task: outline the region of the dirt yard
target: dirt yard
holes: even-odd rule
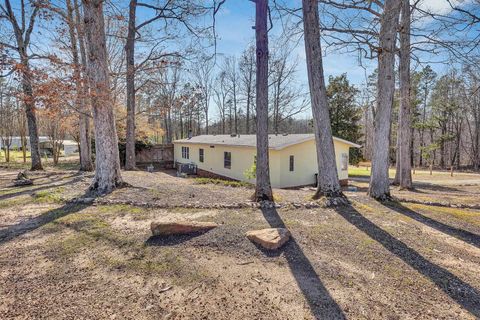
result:
[[[279,209],[250,208],[248,199],[252,192],[249,188],[196,183],[195,179],[180,179],[169,173],[123,172],[124,179],[131,185],[93,203],[69,202],[74,198],[82,196],[89,184],[92,175],[81,175],[74,171],[49,169],[45,172],[32,174],[34,186],[11,187],[17,171],[0,169],[0,319],[408,319],[480,319],[480,209],[460,208],[462,204],[480,205],[480,175],[465,175],[460,178],[417,179],[415,191],[393,191],[402,202],[377,203],[365,197],[366,179],[358,176],[352,183],[359,188],[357,192],[346,192],[352,205],[335,209],[310,207],[311,190],[274,190]],[[220,227],[201,235],[151,238],[150,221],[181,219],[218,222]],[[271,226],[287,226],[293,237],[280,251],[264,252],[244,237],[246,231]]]

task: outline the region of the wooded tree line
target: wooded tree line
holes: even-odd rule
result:
[[[478,93],[476,58],[478,23],[478,2],[458,4],[445,0],[449,7],[448,14],[435,12],[421,6],[422,1],[394,0],[377,1],[333,0],[303,0],[301,9],[279,1],[256,0],[255,44],[245,49],[242,55],[222,57],[216,54],[216,16],[226,0],[200,1],[128,1],[128,12],[117,4],[99,0],[17,1],[4,0],[0,6],[2,65],[3,77],[12,82],[5,104],[24,111],[31,148],[32,170],[42,169],[38,141],[41,112],[48,119],[40,130],[49,131],[53,142],[68,134],[79,141],[81,169],[97,172],[91,189],[103,194],[122,184],[118,148],[119,137],[126,142],[126,169],[135,169],[135,142],[141,135],[165,142],[199,133],[257,133],[257,200],[272,199],[268,176],[268,133],[310,131],[315,132],[319,170],[318,196],[341,196],[335,162],[332,134],[365,143],[364,155],[372,159],[372,174],[369,193],[373,198],[384,199],[389,197],[388,168],[393,161],[397,166],[396,182],[403,188],[411,188],[411,165],[471,165],[477,169],[479,164]],[[328,53],[342,51],[357,52],[360,65],[367,60],[377,61],[377,73],[372,76],[373,86],[362,91],[350,85],[346,76],[331,78],[326,86],[322,59],[334,59]],[[300,34],[304,39],[309,92],[298,82],[297,71],[299,60],[292,55],[291,38]],[[426,51],[460,66],[438,76],[427,66]],[[268,37],[272,27],[272,11],[279,20],[287,16],[291,23],[279,37]],[[310,108],[313,119],[304,121],[293,118]],[[92,131],[97,146],[94,159],[91,149]],[[51,38],[47,46],[40,40],[42,32]],[[8,122],[9,113],[5,112],[2,122]],[[411,62],[416,63],[417,71],[412,71]],[[137,9],[148,13],[138,16]]]
[[[478,140],[480,125],[478,116],[479,100],[478,64],[474,62],[464,64],[457,68],[452,68],[443,74],[438,74],[428,65],[417,71],[412,72],[411,102],[412,108],[412,123],[410,127],[412,137],[410,144],[412,165],[416,167],[427,167],[432,166],[436,168],[449,169],[453,166],[456,169],[472,169],[476,171],[479,169]],[[364,139],[364,156],[367,160],[371,158],[372,148],[372,132],[374,113],[374,104],[368,103],[363,107],[362,123]],[[392,128],[392,136],[395,141],[399,124],[398,120],[399,95],[398,90],[394,99],[394,106]],[[398,145],[390,145],[390,161],[395,164]]]

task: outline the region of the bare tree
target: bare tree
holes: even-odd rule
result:
[[[412,124],[411,117],[411,104],[410,55],[410,32],[411,16],[409,0],[402,0],[401,10],[400,35],[400,53],[399,73],[400,81],[400,106],[398,123],[397,144],[397,157],[395,183],[399,185],[400,189],[408,189],[412,188],[411,159]]]
[[[32,73],[30,62],[32,55],[27,52],[30,45],[31,37],[35,26],[36,20],[43,5],[45,5],[44,1],[31,1],[27,4],[21,0],[20,11],[20,22],[17,18],[11,4],[10,0],[4,0],[4,5],[0,5],[0,19],[3,18],[9,21],[15,37],[16,44],[12,45],[7,43],[0,42],[2,46],[16,50],[19,57],[21,68],[17,68],[21,74],[21,80],[24,98],[24,102],[27,119],[30,140],[31,160],[31,170],[43,170],[39,149],[39,139],[35,106],[35,98],[33,94]],[[27,6],[33,8],[28,18]]]
[[[85,79],[85,68],[83,67],[86,63],[85,52],[83,31],[79,21],[80,19],[80,15],[77,0],[72,4],[71,0],[66,0],[67,11],[65,17],[67,23],[70,39],[70,47],[72,56],[73,70],[73,78],[75,82],[76,90],[76,109],[79,115],[79,128],[80,164],[80,171],[93,171],[93,165],[91,153],[90,126],[90,113],[87,107],[86,98],[87,100],[87,93]],[[80,39],[80,53],[78,47],[78,42]],[[82,56],[82,64],[80,61],[80,56]],[[82,33],[80,36],[80,30]]]
[[[251,131],[250,120],[251,122],[252,110],[253,98],[255,94],[255,78],[254,80],[256,66],[255,55],[255,48],[252,46],[250,46],[242,53],[239,64],[240,82],[240,91],[244,96],[246,113],[245,126],[245,133],[249,135]]]
[[[127,104],[127,118],[126,149],[125,170],[132,170],[136,168],[135,153],[135,40],[137,28],[136,25],[136,16],[137,0],[130,0],[129,9],[128,30],[125,48],[127,68],[126,73]]]
[[[230,134],[238,134],[238,100],[239,78],[238,68],[235,56],[230,56],[232,57],[227,57],[224,61],[223,69],[225,73],[225,80],[227,80],[229,96],[230,96],[230,103],[228,103],[229,109],[229,128]]]
[[[304,111],[310,104],[307,95],[301,86],[297,85],[296,80],[296,74],[298,63],[298,59],[291,54],[293,50],[288,43],[288,39],[284,39],[280,38],[277,42],[276,46],[273,48],[273,52],[270,56],[270,68],[269,79],[270,95],[270,114],[273,132],[277,134],[280,132],[282,125],[285,121]]]
[[[90,189],[98,194],[103,194],[108,193],[117,187],[123,184],[120,172],[120,163],[118,147],[118,140],[116,131],[110,85],[110,77],[108,67],[103,9],[103,0],[82,0],[84,11],[86,41],[89,58],[87,72],[89,78],[95,130],[96,156],[96,165],[95,176]]]
[[[256,138],[257,153],[256,160],[256,188],[254,197],[256,201],[269,200],[273,201],[273,195],[270,181],[269,168],[268,126],[268,33],[267,28],[268,0],[256,0],[256,21],[255,25],[256,41],[256,63],[257,67],[256,74],[256,127],[257,131]]]
[[[384,4],[384,9],[381,18],[381,24],[379,36],[378,63],[377,96],[377,105],[375,113],[375,119],[372,162],[372,170],[368,194],[375,199],[383,200],[390,197],[389,163],[390,165],[389,155],[391,120],[392,109],[395,86],[395,76],[394,72],[395,60],[395,47],[399,16],[401,5],[400,0],[386,0]]]
[[[217,75],[215,82],[214,95],[214,101],[217,107],[219,113],[221,125],[221,133],[224,134],[226,133],[226,120],[227,110],[229,103],[228,97],[229,95],[229,90],[226,79],[226,73],[223,71]]]
[[[0,78],[0,142],[1,148],[4,152],[6,162],[10,162],[10,151],[12,144],[13,137],[15,128],[15,111],[12,94],[10,89],[2,78]]]
[[[193,74],[195,86],[201,94],[201,104],[204,115],[205,121],[205,134],[209,134],[209,119],[210,101],[212,97],[213,93],[213,86],[214,78],[213,71],[214,65],[213,60],[207,57],[201,57],[199,62],[197,62],[198,66],[193,68]]]
[[[334,147],[332,135],[323,69],[322,54],[320,40],[320,25],[318,11],[318,0],[303,0],[302,5],[304,29],[304,36],[307,67],[314,123],[318,166],[318,183],[315,198],[322,196],[335,197],[342,196],[338,176],[336,164]]]

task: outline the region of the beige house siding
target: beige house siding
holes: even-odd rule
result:
[[[281,187],[292,187],[313,184],[315,183],[315,175],[318,171],[315,146],[314,140],[304,142],[273,152],[277,153],[276,157],[280,158],[281,166],[281,170],[279,171]],[[348,170],[341,170],[341,165],[342,153],[346,153],[348,157],[349,148],[348,144],[338,141],[334,141],[334,144],[336,156],[337,169],[340,180],[348,179]],[[290,167],[290,156],[294,155],[294,172],[289,171]]]
[[[174,158],[175,162],[184,163],[195,163],[199,169],[207,171],[233,179],[246,181],[244,174],[246,170],[250,169],[253,164],[256,148],[247,146],[214,145],[194,143],[180,143],[174,143]],[[289,146],[279,150],[274,150],[270,149],[269,153],[270,163],[270,175],[272,187],[277,188],[283,188],[301,186],[314,184],[314,177],[317,170],[317,164],[315,146],[314,140],[310,140],[301,143]],[[348,170],[342,170],[342,153],[348,157],[350,145],[341,141],[334,140],[338,174],[340,180],[348,179]],[[231,169],[224,168],[224,152],[231,152]],[[189,147],[189,159],[182,158],[182,147]],[[294,155],[294,172],[289,172],[290,155]],[[204,162],[199,162],[199,149],[204,148]],[[253,183],[256,181],[252,178],[249,182]]]

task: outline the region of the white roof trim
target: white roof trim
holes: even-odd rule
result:
[[[176,140],[172,142],[175,144],[190,144],[213,145],[220,145],[238,147],[242,147],[255,148],[255,145],[243,143],[233,143],[229,141],[220,143],[217,141],[199,141],[195,139],[206,135],[198,136],[192,138],[195,140],[186,139]],[[316,137],[313,134],[309,135],[294,141],[289,142],[275,147],[270,146],[269,149],[275,150],[279,150],[308,141],[312,140]],[[344,143],[352,147],[361,148],[361,146],[352,142],[337,137],[333,137],[334,140]],[[231,137],[228,135],[224,135],[226,139],[230,138],[234,139],[236,137]],[[209,135],[207,136],[215,137],[224,136],[222,135]],[[289,137],[293,136],[296,134],[288,135]],[[247,136],[253,136],[252,134]]]

